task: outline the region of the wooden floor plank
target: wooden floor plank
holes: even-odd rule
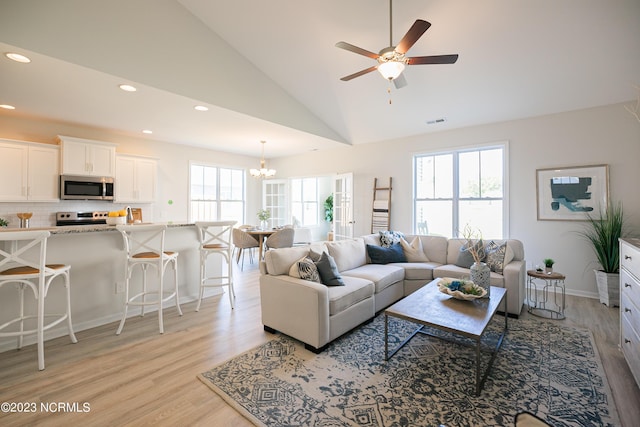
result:
[[[38,372],[36,346],[0,353],[0,402],[89,402],[89,413],[34,413],[14,414],[0,413],[0,426],[63,426],[74,425],[97,426],[135,425],[251,426],[249,422],[197,379],[196,375],[234,356],[269,340],[272,336],[264,332],[261,323],[257,265],[246,264],[244,271],[236,270],[236,308],[232,311],[226,294],[205,299],[199,312],[195,312],[195,303],[185,304],[181,318],[173,307],[165,310],[165,334],[159,335],[157,328],[157,316],[152,313],[142,318],[129,318],[121,335],[116,337],[117,322],[77,333],[78,344],[70,344],[68,336],[48,341],[45,349],[46,369]],[[635,426],[640,416],[640,392],[618,348],[619,309],[605,307],[596,300],[567,296],[566,319],[558,322],[592,329],[623,426]],[[525,317],[531,315],[523,311]]]

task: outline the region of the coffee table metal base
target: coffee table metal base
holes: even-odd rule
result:
[[[474,344],[469,346],[475,348],[476,379],[475,393],[479,396],[490,371],[498,351],[501,346],[508,328],[508,320],[506,302],[506,289],[492,287],[491,299],[486,310],[475,307],[469,316],[476,317],[479,311],[483,320],[477,324],[478,328],[472,332],[463,328],[457,328],[445,322],[441,322],[437,319],[430,319],[420,307],[426,301],[431,304],[435,301],[443,301],[443,296],[438,291],[434,281],[415,293],[406,297],[407,301],[394,304],[385,311],[385,361],[387,361],[412,339],[416,334],[421,333],[461,345],[465,344],[428,332],[424,328],[429,327],[473,340]],[[482,340],[486,327],[492,318],[498,306],[504,300],[505,321],[503,330],[494,348],[482,349]],[[394,317],[412,322],[420,325],[407,338],[394,349],[390,351],[389,346],[389,317]],[[443,302],[443,304],[452,305],[445,309],[454,312],[464,324],[465,311],[453,308],[458,302],[451,304]],[[484,372],[481,372],[481,356],[482,352],[491,354],[489,362]],[[432,309],[434,305],[426,305]]]

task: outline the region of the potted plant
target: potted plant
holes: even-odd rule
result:
[[[259,220],[260,220],[261,229],[266,230],[268,226],[268,221],[270,218],[270,211],[265,209],[263,209],[258,211],[257,215]]]
[[[1,218],[0,219],[0,227],[6,227],[8,226],[8,222],[5,219]]]
[[[326,222],[332,223],[333,221],[333,194],[330,194],[324,202],[325,218]]]
[[[609,306],[619,306],[619,238],[624,237],[624,219],[622,203],[609,203],[603,211],[602,207],[595,215],[587,214],[587,225],[580,233],[591,245],[601,269],[594,270],[601,304],[602,303]]]
[[[549,274],[553,272],[553,266],[555,262],[553,259],[549,258],[545,258],[543,261],[543,262],[545,266],[545,273]]]

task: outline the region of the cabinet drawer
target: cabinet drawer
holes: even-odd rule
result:
[[[626,270],[622,269],[620,271],[620,296],[622,300],[623,295],[626,295],[629,300],[635,303],[635,305],[640,306],[640,282]]]
[[[636,333],[636,334],[640,334],[640,310],[638,307],[638,301],[633,301],[629,299],[628,294],[622,293],[620,300],[620,313],[621,319],[626,320]]]
[[[640,251],[636,248],[625,242],[620,242],[620,265],[636,277],[640,278]]]
[[[626,319],[622,319],[621,324],[621,348],[632,373],[636,381],[636,383],[640,385],[640,339]]]

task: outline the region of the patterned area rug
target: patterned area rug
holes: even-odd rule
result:
[[[334,342],[320,355],[309,352],[297,341],[281,335],[198,376],[205,383],[257,426],[369,426],[373,427],[428,426],[511,426],[516,413],[524,410],[534,413],[554,426],[617,426],[619,420],[606,378],[590,331],[563,326],[559,323],[533,319],[509,319],[509,329],[480,396],[475,396],[475,349],[465,346],[462,338],[456,343],[418,334],[386,363],[384,359],[384,315],[379,315],[371,323],[361,326]],[[390,349],[415,330],[415,324],[390,317]],[[505,318],[497,315],[489,326],[487,345],[494,345]],[[483,357],[484,368],[490,359],[488,354]]]

